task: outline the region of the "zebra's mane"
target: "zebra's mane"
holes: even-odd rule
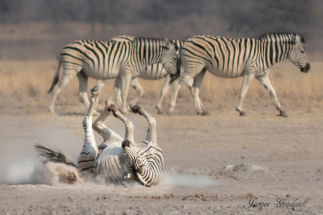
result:
[[[291,42],[290,37],[291,35],[298,36],[296,35],[300,36],[302,44],[303,43],[305,43],[305,39],[303,35],[296,33],[265,33],[267,34],[263,34],[258,37],[258,40],[267,41],[276,41]]]
[[[153,38],[139,37],[135,37],[134,39],[134,43],[140,45],[148,46],[152,46],[153,43],[153,46],[158,45],[164,48],[168,48],[164,45],[166,44],[165,39],[159,38]],[[176,42],[175,44],[172,40],[169,40],[170,42],[176,46]]]

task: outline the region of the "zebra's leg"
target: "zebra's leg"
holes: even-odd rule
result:
[[[103,149],[108,145],[106,144],[114,142],[119,141],[123,141],[123,138],[113,131],[105,126],[104,122],[110,114],[109,110],[108,112],[109,107],[113,104],[112,98],[110,97],[109,97],[106,102],[106,105],[104,110],[97,119],[92,125],[92,128],[102,136],[104,140],[104,142],[97,147],[101,150]]]
[[[137,96],[128,103],[133,104],[137,103],[140,98],[143,97],[144,91],[138,81],[138,78],[133,78],[130,83],[130,86],[136,90],[137,92]]]
[[[177,98],[178,92],[182,85],[186,83],[193,78],[189,75],[185,75],[185,74],[178,79],[174,81],[173,86],[173,90],[170,103],[169,106],[169,114],[171,114],[172,113],[174,109],[176,104],[176,100]]]
[[[106,79],[108,80],[97,80],[97,81],[96,85],[100,92],[101,92],[102,88],[108,83],[110,82],[110,79]]]
[[[254,78],[255,77],[255,73],[249,73],[244,75],[242,84],[240,92],[238,104],[237,103],[236,109],[240,114],[240,116],[246,116],[245,112],[243,111],[242,110],[242,102],[245,96],[250,85],[250,84]]]
[[[121,86],[122,88],[121,78],[117,77],[115,81],[115,84],[113,88],[115,96],[115,101],[118,108],[120,109],[121,107],[122,102],[121,97]]]
[[[97,103],[97,99],[99,95],[99,91],[98,89],[94,87],[91,91],[92,96],[90,98],[90,105],[87,113],[83,121],[83,126],[85,134],[85,138],[83,147],[78,159],[78,168],[82,171],[87,171],[92,172],[96,159],[98,152],[98,148],[96,144],[92,128],[92,116],[95,106],[96,108]]]
[[[151,142],[157,145],[156,125],[156,121],[154,117],[150,116],[145,110],[138,105],[133,105],[135,106],[130,105],[131,109],[134,113],[137,113],[145,117],[148,123],[148,128],[146,140],[149,142]]]
[[[162,87],[160,96],[157,102],[156,101],[156,106],[155,106],[158,111],[158,114],[162,114],[161,107],[162,102],[171,85],[171,79],[170,75],[167,75],[163,87]]]
[[[89,108],[90,102],[88,98],[87,90],[88,82],[88,76],[82,71],[77,74],[77,77],[79,81],[79,92],[80,96],[82,99],[84,103],[87,107],[88,108]]]
[[[206,110],[205,109],[199,97],[199,90],[201,86],[202,82],[206,72],[206,69],[203,69],[201,72],[194,77],[194,81],[193,83],[192,90],[191,90],[194,101],[195,106],[197,113],[203,116],[204,115],[209,115],[209,112]]]
[[[106,80],[97,80],[97,82],[95,86],[96,90],[97,89],[100,93],[102,89],[105,85],[106,84],[111,80],[108,79]],[[93,115],[100,115],[100,113],[95,110],[93,110]],[[97,103],[99,103],[99,98],[97,98]]]
[[[106,102],[106,109],[110,112],[112,112],[114,116],[122,121],[125,125],[125,135],[124,140],[129,140],[133,145],[134,143],[134,127],[132,122],[122,115],[122,114],[116,107],[113,103],[112,99],[108,99]]]
[[[191,92],[192,90],[192,88],[194,80],[192,79],[190,79],[190,80],[186,82],[186,85]]]
[[[264,76],[257,77],[257,79],[264,87],[268,92],[269,94],[272,98],[276,107],[276,109],[281,113],[277,116],[280,116],[287,117],[287,115],[285,111],[281,108],[281,104],[279,102],[277,98],[276,93],[273,87],[272,86],[270,81],[268,75],[264,75]]]
[[[132,77],[132,72],[125,72],[125,73],[121,78],[121,87],[122,85],[121,92],[121,97],[122,101],[120,110],[122,114],[126,114],[128,113],[127,108],[127,98],[130,84]]]
[[[78,71],[73,69],[74,70],[68,70],[64,69],[63,74],[63,75],[56,85],[54,87],[51,98],[49,104],[49,108],[48,108],[53,114],[54,112],[54,106],[56,99],[58,95],[61,91],[64,86],[78,73]]]

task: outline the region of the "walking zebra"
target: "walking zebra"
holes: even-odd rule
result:
[[[112,40],[111,42],[88,40],[78,40],[69,44],[64,47],[60,56],[60,61],[51,87],[49,93],[53,91],[49,106],[49,110],[53,112],[54,104],[57,96],[64,86],[77,74],[79,81],[79,92],[85,104],[89,107],[86,90],[88,77],[104,80],[111,79],[119,77],[121,81],[121,93],[122,101],[121,112],[126,113],[126,100],[128,93],[129,86],[132,76],[138,75],[139,71],[146,66],[158,63],[161,63],[168,73],[172,74],[177,72],[177,57],[175,45],[167,39],[135,38],[131,40],[124,39],[119,41]],[[59,71],[61,63],[63,68],[63,76],[59,81]]]
[[[180,58],[185,72],[174,82],[174,89],[171,100],[169,112],[172,112],[174,108],[178,91],[182,84],[193,78],[194,78],[192,93],[197,113],[203,115],[208,114],[201,102],[199,96],[199,90],[206,70],[216,76],[224,78],[235,78],[244,76],[240,92],[239,100],[236,109],[240,114],[240,116],[245,116],[245,112],[242,109],[242,102],[245,95],[252,80],[255,78],[264,86],[274,101],[275,106],[280,113],[279,116],[287,116],[285,111],[283,111],[268,77],[270,67],[275,64],[285,59],[289,59],[303,72],[307,73],[310,69],[310,65],[307,61],[305,49],[303,44],[305,40],[303,36],[299,34],[275,33],[263,34],[257,39],[247,38],[249,39],[229,39],[220,37],[205,35],[188,38],[185,42],[180,52]]]
[[[156,104],[157,109],[159,114],[162,113],[161,109],[161,105],[164,98],[171,84],[172,79],[165,69],[161,63],[157,64],[146,66],[141,70],[137,76],[133,76],[129,85],[137,91],[137,96],[130,101],[129,103],[135,104],[143,95],[144,91],[139,83],[137,78],[141,78],[147,80],[158,80],[166,77],[163,87],[162,87],[160,96]],[[114,90],[115,94],[116,102],[119,107],[122,104],[121,99],[121,87],[122,89],[121,79],[117,77],[115,81]],[[122,42],[133,42],[136,38],[132,36],[126,36],[118,36],[111,39],[111,41]],[[105,80],[98,80],[96,86],[101,90],[111,79]],[[184,42],[179,40],[172,40],[171,42],[176,45],[177,54]],[[86,92],[83,92],[83,98],[87,107],[89,103]],[[190,91],[194,80],[190,80],[186,84]],[[180,75],[183,71],[181,67]]]
[[[92,95],[90,99],[90,105],[87,113],[84,119],[83,124],[85,135],[85,139],[83,147],[78,160],[78,165],[75,165],[67,156],[60,152],[52,150],[40,145],[36,145],[39,154],[47,158],[51,161],[63,163],[77,167],[80,172],[89,172],[98,175],[103,175],[107,180],[115,183],[125,180],[134,180],[146,186],[156,185],[160,180],[163,172],[164,162],[162,150],[157,146],[156,125],[156,120],[152,117],[142,108],[139,105],[131,106],[132,111],[145,117],[148,122],[149,127],[147,132],[147,136],[145,141],[134,143],[134,127],[132,123],[120,113],[114,105],[111,98],[106,101],[106,105],[103,112],[92,125],[92,114],[94,109],[98,102],[99,90],[95,86],[91,91]],[[111,112],[117,118],[121,120],[125,125],[125,139],[121,138],[118,134],[105,126],[104,122]],[[92,127],[103,137],[104,141],[97,147],[94,137]]]

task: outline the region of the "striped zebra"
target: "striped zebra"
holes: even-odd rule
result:
[[[243,77],[243,80],[240,92],[239,99],[236,109],[240,114],[240,116],[245,116],[245,112],[242,109],[242,102],[245,95],[252,80],[255,78],[261,83],[271,96],[277,109],[280,113],[279,116],[287,116],[285,111],[282,108],[276,96],[275,90],[272,86],[268,77],[270,67],[279,62],[285,59],[290,59],[302,72],[306,73],[310,70],[310,65],[307,60],[304,44],[305,40],[303,36],[299,34],[277,33],[262,34],[258,39],[247,38],[249,39],[229,39],[221,37],[206,35],[190,37],[186,40],[180,52],[180,60],[184,69],[184,73],[174,82],[174,88],[170,104],[170,113],[174,109],[178,91],[182,84],[194,78],[192,93],[197,113],[203,115],[208,114],[201,102],[199,96],[199,90],[204,76],[207,71],[216,76],[224,78],[232,78]]]
[[[62,51],[60,57],[59,65],[49,92],[53,91],[49,105],[49,110],[54,113],[54,104],[57,96],[64,86],[77,74],[79,82],[79,92],[85,104],[89,106],[87,95],[87,85],[88,77],[96,79],[105,80],[119,77],[121,81],[121,94],[122,100],[121,113],[127,113],[126,106],[126,100],[128,93],[129,85],[132,77],[138,75],[139,71],[146,66],[158,63],[161,63],[169,74],[173,74],[177,72],[177,57],[175,45],[167,39],[134,38],[131,41],[127,40],[114,41],[107,42],[103,41],[85,40],[77,40],[65,46]],[[63,75],[59,81],[59,70],[62,63]]]
[[[90,99],[90,105],[87,113],[84,119],[83,124],[85,135],[85,139],[83,147],[78,159],[78,165],[76,165],[65,155],[61,152],[52,150],[40,145],[35,146],[41,156],[47,157],[49,161],[64,163],[76,167],[80,172],[87,173],[91,173],[95,175],[103,175],[109,182],[118,183],[127,180],[134,180],[146,186],[158,184],[161,178],[164,166],[163,152],[157,144],[156,127],[156,120],[147,113],[144,109],[137,105],[131,107],[132,111],[145,117],[149,126],[146,139],[145,141],[137,142],[134,141],[134,127],[132,123],[120,113],[114,105],[110,97],[106,102],[106,106],[102,113],[92,125],[92,114],[98,102],[99,90],[95,86],[91,91],[92,95]],[[121,120],[125,125],[125,135],[124,139],[110,129],[105,126],[104,122],[111,112],[117,118]],[[97,146],[93,134],[93,129],[99,133],[104,139],[103,143]]]
[[[163,87],[162,86],[160,97],[156,103],[156,107],[158,111],[158,115],[162,113],[161,109],[161,105],[163,100],[165,96],[168,91],[172,81],[171,75],[169,75],[161,63],[157,64],[146,66],[140,70],[138,76],[133,76],[131,80],[130,86],[137,91],[137,96],[128,102],[131,104],[135,104],[142,96],[143,98],[144,91],[139,83],[137,78],[148,80],[158,80],[166,77]],[[115,81],[114,90],[116,100],[116,104],[120,107],[121,103],[121,90],[122,86],[121,79],[117,77]],[[111,41],[122,42],[133,42],[136,37],[130,36],[126,36],[118,36],[111,39]],[[110,78],[106,80],[98,80],[96,86],[101,90],[106,84],[110,82]],[[176,45],[177,53],[179,49],[183,44],[184,42],[179,40],[172,40],[171,42]],[[83,93],[83,98],[87,107],[89,103],[88,98],[85,90]],[[190,91],[194,80],[190,80],[186,84]],[[181,67],[180,75],[183,71]],[[86,89],[88,86],[83,87]]]

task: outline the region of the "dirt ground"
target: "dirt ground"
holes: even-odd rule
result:
[[[0,141],[1,145],[0,158],[0,214],[216,214],[323,214],[323,183],[323,147],[322,143],[323,111],[318,109],[301,109],[286,107],[288,118],[277,117],[273,106],[252,108],[246,109],[247,117],[239,117],[237,112],[233,110],[222,112],[215,109],[211,103],[205,103],[206,108],[212,112],[210,116],[196,116],[193,104],[179,101],[173,115],[157,115],[152,102],[142,98],[140,104],[157,119],[158,144],[164,151],[165,166],[163,180],[158,186],[147,188],[137,184],[117,185],[106,184],[102,182],[87,182],[70,185],[59,181],[56,170],[64,167],[57,165],[43,165],[32,146],[36,143],[59,149],[69,155],[72,159],[76,160],[83,144],[83,129],[81,124],[86,108],[79,104],[64,106],[57,105],[57,113],[53,115],[43,110],[31,113],[15,110],[0,109]],[[147,127],[145,120],[137,115],[129,114],[127,117],[134,122],[136,140],[144,139]],[[122,135],[124,131],[122,123],[112,117],[107,120],[106,125]],[[95,135],[98,145],[102,140],[99,135]]]

